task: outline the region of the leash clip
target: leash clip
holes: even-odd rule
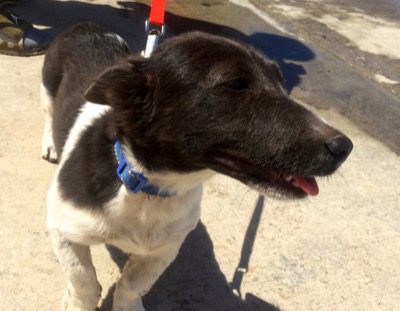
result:
[[[148,18],[145,22],[145,31],[147,35],[155,35],[159,37],[164,35],[165,33],[165,25],[156,25],[160,27],[158,28],[154,28],[150,29],[150,22]],[[153,24],[152,25],[153,27]]]
[[[143,57],[148,58],[149,58],[158,45],[159,38],[165,34],[165,28],[164,24],[160,25],[159,24],[159,29],[155,28],[150,29],[150,22],[148,18],[145,23],[145,32],[148,34],[146,46]]]

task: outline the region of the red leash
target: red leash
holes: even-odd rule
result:
[[[158,44],[159,37],[163,36],[165,32],[164,20],[165,10],[165,4],[166,0],[152,0],[151,10],[150,12],[150,16],[148,20],[146,20],[145,26],[145,30],[148,36],[145,52],[143,57],[148,58],[156,48]]]
[[[152,0],[150,15],[150,16],[149,20],[150,24],[154,24],[159,26],[163,26],[164,24],[165,4],[166,1],[164,0]]]

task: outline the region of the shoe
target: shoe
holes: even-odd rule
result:
[[[48,31],[34,28],[32,25],[14,13],[9,10],[0,8],[0,54],[19,56],[30,56],[44,54],[52,40],[52,37]]]

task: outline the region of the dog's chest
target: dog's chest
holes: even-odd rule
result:
[[[146,255],[151,253],[164,252],[166,248],[179,247],[189,232],[194,229],[199,219],[200,213],[200,197],[201,189],[197,189],[182,197],[171,198],[149,197],[143,193],[137,194],[128,194],[125,188],[121,188],[118,194],[108,205],[106,211],[105,222],[107,225],[108,237],[107,242],[115,245],[125,251],[131,253]]]

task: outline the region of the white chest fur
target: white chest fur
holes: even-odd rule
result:
[[[106,211],[105,220],[110,231],[108,241],[113,244],[128,252],[144,255],[151,253],[163,253],[165,249],[177,244],[181,244],[186,236],[196,225],[200,216],[201,187],[192,190],[184,195],[170,198],[150,197],[145,193],[133,194],[127,193],[126,187],[122,187],[118,194],[107,206]]]
[[[184,195],[169,198],[151,197],[144,193],[135,194],[128,192],[124,186],[120,188],[118,194],[100,210],[92,210],[87,208],[77,207],[71,202],[64,200],[59,193],[59,186],[56,177],[50,189],[48,199],[48,227],[57,229],[69,240],[76,243],[87,245],[99,243],[108,243],[113,244],[127,252],[143,255],[153,253],[164,252],[166,248],[170,248],[174,245],[181,244],[186,236],[196,225],[200,216],[200,205],[202,190],[200,186],[188,192]]]

